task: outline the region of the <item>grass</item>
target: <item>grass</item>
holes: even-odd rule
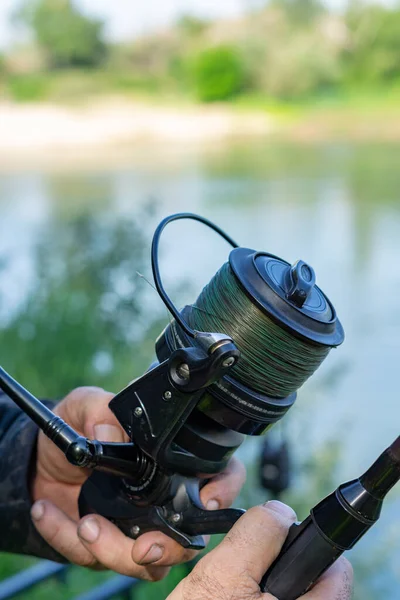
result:
[[[21,594],[15,596],[16,600],[26,600],[27,596],[31,600],[68,600],[100,585],[115,574],[111,573],[92,571],[88,569],[73,566],[64,574],[59,577],[50,579]],[[186,566],[178,566],[173,568],[167,578],[157,583],[140,583],[131,596],[136,600],[161,600],[166,598],[188,571]],[[37,563],[36,559],[14,555],[0,554],[0,581],[32,566]]]
[[[97,70],[87,70],[81,69],[3,76],[2,82],[3,95],[14,101],[23,102],[51,101],[58,102],[77,102],[101,96],[120,95],[142,99],[150,103],[198,104],[193,95],[179,85],[149,77],[144,79],[135,75],[109,69]],[[264,94],[247,92],[240,94],[233,98],[219,103],[242,110],[266,110],[271,114],[283,118],[294,118],[306,111],[332,109],[340,111],[352,109],[365,110],[389,108],[398,109],[400,97],[400,84],[389,87],[344,86],[335,88],[326,89],[308,96],[282,98],[269,96]]]

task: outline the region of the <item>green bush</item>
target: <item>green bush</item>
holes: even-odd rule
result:
[[[48,80],[46,76],[39,74],[25,74],[21,75],[8,76],[7,84],[8,92],[12,99],[19,102],[29,102],[42,100],[46,97],[48,90]]]
[[[230,46],[220,46],[207,49],[198,54],[190,65],[191,77],[198,98],[204,102],[210,102],[230,99],[244,89],[245,85],[245,70],[240,56],[235,48]]]

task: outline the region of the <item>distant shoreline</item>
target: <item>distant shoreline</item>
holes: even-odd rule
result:
[[[173,107],[152,105],[141,102],[121,99],[113,99],[108,101],[100,101],[84,106],[65,106],[47,103],[32,103],[26,104],[0,103],[0,162],[24,156],[34,158],[39,154],[81,152],[99,152],[138,142],[154,143],[158,142],[184,146],[190,143],[218,142],[229,138],[263,136],[271,135],[275,128],[274,119],[264,111],[237,111],[232,108],[218,105]]]
[[[172,148],[180,154],[202,145],[214,146],[234,140],[275,138],[305,143],[315,143],[333,140],[400,142],[400,111],[360,111],[354,108],[310,108],[288,119],[282,118],[266,109],[225,104],[205,105],[164,105],[116,97],[106,98],[82,105],[70,106],[51,103],[33,103],[21,104],[0,102],[0,170],[4,170],[13,165],[42,163],[59,165],[65,162],[94,162],[101,156],[115,159],[127,152],[131,153],[142,147]]]

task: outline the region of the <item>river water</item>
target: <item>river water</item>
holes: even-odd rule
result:
[[[329,295],[345,328],[346,340],[342,347],[333,350],[316,375],[300,391],[298,402],[287,422],[294,454],[317,456],[331,439],[339,443],[336,466],[326,466],[335,484],[358,475],[399,433],[398,381],[400,345],[400,145],[323,144],[318,147],[257,141],[196,149],[148,148],[129,153],[119,160],[102,161],[100,165],[3,170],[0,174],[0,256],[4,261],[0,310],[5,327],[19,311],[40,277],[31,255],[44,236],[70,227],[84,214],[97,219],[106,228],[118,219],[132,219],[145,239],[144,271],[148,273],[150,235],[160,218],[175,211],[192,211],[206,216],[227,230],[241,245],[271,252],[291,261],[301,258],[315,267],[318,285]],[[212,233],[195,223],[175,223],[165,232],[161,256],[166,285],[172,289],[178,305],[192,300],[227,257],[228,247]],[[394,491],[381,525],[355,552],[356,561],[365,564],[358,576],[363,579],[370,567],[375,546],[395,549],[398,542],[400,498]],[[396,598],[400,575],[398,558],[389,565],[387,558],[370,580],[362,597],[384,592],[387,599]],[[46,322],[40,320],[25,355],[35,351],[37,336],[47,339]],[[149,313],[162,309],[150,287],[145,297]],[[256,454],[251,441],[244,455],[249,462]],[[1,348],[1,360],[10,363],[9,349]],[[97,356],[100,366],[107,367],[107,356]],[[123,278],[114,285],[123,288]]]

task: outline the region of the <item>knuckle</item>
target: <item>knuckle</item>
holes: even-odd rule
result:
[[[105,393],[103,389],[99,387],[93,386],[80,386],[71,391],[68,395],[71,399],[74,399],[79,400],[87,396],[101,393]]]
[[[241,548],[246,548],[249,541],[248,537],[243,529],[234,528],[224,537],[224,544],[228,544],[229,546],[234,547],[236,551],[240,551]]]
[[[41,534],[48,543],[51,546],[62,555],[75,564],[81,566],[89,568],[94,568],[98,563],[95,557],[84,550],[79,541],[78,541],[71,536],[64,533],[62,525],[57,524],[47,532],[41,532]]]
[[[63,535],[62,528],[59,524],[55,522],[55,523],[51,524],[47,529],[45,526],[47,524],[43,523],[44,527],[39,530],[42,536],[50,545],[54,546],[62,543],[65,539]]]
[[[198,551],[192,550],[185,550],[182,556],[182,559],[178,562],[189,562],[195,558],[199,553]]]
[[[245,482],[247,474],[245,466],[243,462],[237,458],[233,457],[230,462],[232,471],[241,482]]]
[[[203,598],[212,598],[215,600],[226,600],[227,598],[226,590],[224,590],[221,584],[200,562],[188,577],[184,580],[183,595],[183,600],[191,600]]]
[[[80,557],[74,560],[73,558],[72,563],[73,561],[76,565],[94,570],[104,570],[104,566],[100,564],[94,556],[80,556]]]
[[[292,523],[288,518],[274,510],[272,510],[265,505],[261,506],[253,507],[254,513],[254,518],[258,518],[260,522],[260,526],[267,527],[269,531],[272,531],[273,535],[281,537],[282,535],[286,535],[289,528]],[[293,511],[293,521],[295,517],[295,513]]]
[[[247,511],[245,516],[246,520],[251,520],[255,523],[258,523],[261,528],[268,528],[268,531],[273,533],[279,535],[283,532],[286,532],[288,528],[288,524],[282,516],[275,512],[270,510],[265,506],[255,506]]]

